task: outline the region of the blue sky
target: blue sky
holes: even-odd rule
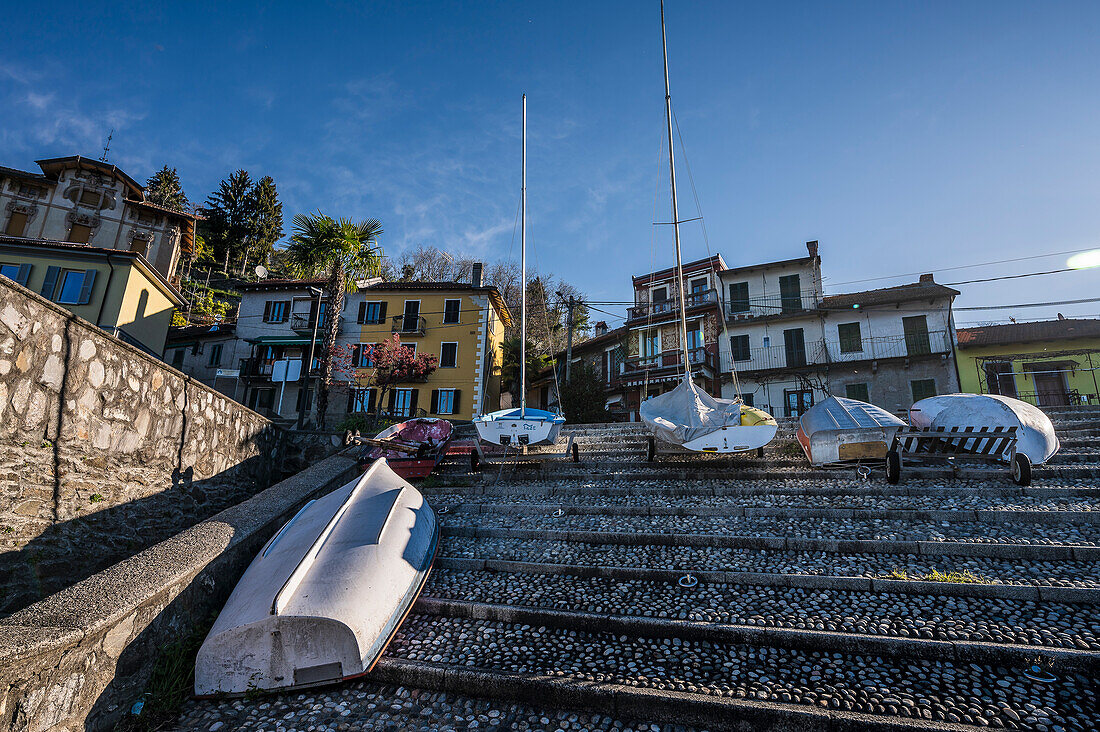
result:
[[[164,162],[179,169],[189,196],[201,200],[234,168],[276,178],[288,216],[306,210],[383,221],[388,254],[420,242],[493,260],[517,252],[511,244],[518,198],[520,94],[529,93],[529,238],[539,265],[575,283],[595,299],[628,300],[631,274],[672,263],[671,232],[650,222],[668,219],[667,171],[657,168],[665,129],[657,0],[622,2],[443,2],[210,4],[90,3],[13,4],[0,31],[0,165],[33,169],[36,158],[78,153],[97,157],[112,127],[111,160],[142,181]],[[733,265],[801,255],[806,239],[820,240],[827,290],[837,292],[913,281],[915,277],[846,284],[856,280],[1100,245],[1100,3],[746,3],[670,1],[667,8],[673,98],[713,250]],[[1099,270],[964,286],[959,307],[1098,296]],[[1054,308],[957,314],[959,322],[1099,313],[1100,303]],[[1064,267],[1065,256],[941,274],[942,282]],[[684,230],[685,257],[707,255],[698,223]],[[686,169],[680,165],[682,216],[696,215]]]

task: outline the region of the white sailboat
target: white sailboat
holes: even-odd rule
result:
[[[520,408],[500,410],[472,418],[480,440],[497,445],[527,445],[552,444],[556,442],[565,419],[561,414],[526,407],[526,189],[526,95],[523,94],[521,210],[521,323],[520,346]]]
[[[713,397],[692,381],[687,348],[687,327],[673,145],[673,130],[663,3],[661,9],[662,44],[664,57],[666,115],[672,206],[672,221],[675,242],[679,305],[679,331],[684,372],[683,381],[671,391],[648,399],[639,407],[639,415],[658,441],[688,451],[714,453],[732,453],[760,449],[775,437],[778,427],[776,421],[767,412],[746,406],[739,400],[729,400]]]

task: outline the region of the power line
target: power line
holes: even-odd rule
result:
[[[982,311],[1006,309],[1040,307],[1087,303],[1100,302],[1100,298],[1086,298],[1073,300],[1018,304],[990,306],[981,306],[959,307],[953,309],[957,311]]]

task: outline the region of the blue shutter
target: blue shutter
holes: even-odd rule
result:
[[[32,264],[21,264],[18,271],[17,276],[15,281],[19,284],[23,286],[27,285],[32,268]]]
[[[40,294],[48,299],[53,300],[54,292],[56,288],[57,281],[60,271],[60,267],[54,266],[49,266],[46,273],[44,282]]]
[[[85,270],[82,288],[78,300],[78,304],[83,305],[90,303],[96,274],[96,270],[92,269]]]

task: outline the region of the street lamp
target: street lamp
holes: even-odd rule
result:
[[[299,394],[299,411],[297,423],[297,429],[302,429],[305,417],[306,400],[309,384],[309,376],[313,364],[318,324],[321,318],[321,297],[323,292],[320,288],[309,287],[308,290],[311,296],[316,296],[316,305],[314,312],[311,340],[308,359],[300,377]]]

